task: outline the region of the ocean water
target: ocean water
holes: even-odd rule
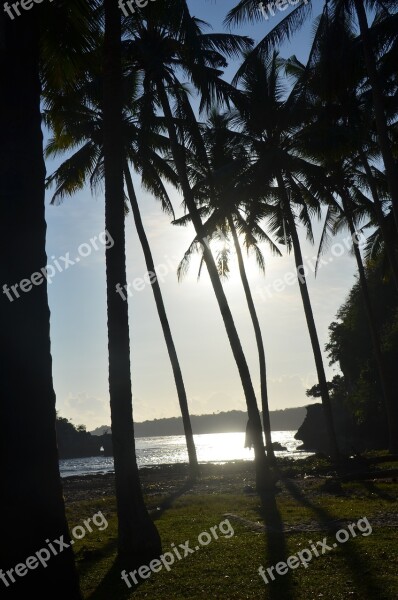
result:
[[[255,450],[244,448],[245,432],[238,433],[204,434],[194,436],[199,462],[223,463],[236,460],[253,460]],[[139,467],[149,467],[163,464],[188,463],[188,458],[184,436],[160,436],[154,437],[136,438],[137,459]],[[98,457],[60,460],[61,477],[66,477],[77,475],[87,475],[99,473],[108,473],[114,471],[113,457]],[[286,447],[286,451],[277,451],[275,456],[288,457],[299,460],[309,456],[313,453],[296,450],[301,442],[294,439],[295,431],[274,431],[271,438]]]

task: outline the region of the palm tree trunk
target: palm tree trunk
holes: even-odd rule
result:
[[[393,155],[392,149],[388,133],[388,126],[385,112],[383,96],[378,73],[365,9],[363,0],[354,0],[356,10],[362,39],[365,63],[370,84],[374,103],[376,125],[380,147],[386,171],[397,230],[398,232],[398,186],[397,165]]]
[[[386,252],[390,266],[395,286],[398,292],[398,265],[397,254],[389,231],[386,225],[385,218],[378,192],[372,172],[367,158],[364,152],[360,150],[360,156],[369,184],[374,203],[375,213],[383,238]]]
[[[265,436],[267,455],[270,460],[275,461],[275,457],[272,442],[270,416],[268,398],[266,362],[264,346],[261,329],[247,276],[241,249],[238,237],[233,220],[232,215],[228,215],[228,220],[229,226],[231,231],[238,260],[239,270],[252,322],[255,334],[259,358],[260,375],[261,395],[263,419],[263,424]]]
[[[145,258],[148,273],[152,275],[151,280],[151,285],[169,356],[175,381],[181,412],[189,459],[190,475],[193,479],[197,477],[199,469],[190,416],[186,391],[179,361],[171,331],[158,279],[155,275],[156,273],[152,254],[142,221],[138,203],[130,171],[127,164],[125,166],[125,178],[129,197],[136,227]]]
[[[40,106],[41,89],[39,75],[39,29],[36,11],[11,20],[1,10],[0,19],[0,308],[0,415],[1,433],[0,438],[1,484],[0,502],[1,526],[0,566],[2,595],[10,599],[42,597],[76,600],[81,598],[72,549],[69,544],[57,557],[50,553],[46,569],[42,566],[19,577],[14,573],[14,581],[6,571],[26,563],[26,558],[47,547],[45,540],[70,540],[66,518],[59,468],[55,425],[56,419],[50,340],[50,315],[47,293],[47,283],[41,270],[46,268],[45,175]]]
[[[249,421],[248,429],[251,433],[255,455],[256,483],[259,492],[267,489],[272,485],[268,462],[266,458],[263,438],[261,421],[256,398],[248,366],[228,302],[218,274],[217,267],[210,249],[205,241],[203,241],[203,256],[222,316],[232,350],[239,372],[246,400]],[[157,88],[159,97],[165,117],[174,158],[185,202],[190,214],[198,239],[204,239],[204,229],[189,182],[186,168],[184,152],[179,143],[172,113],[167,94],[162,81],[158,81]]]
[[[369,328],[371,336],[374,355],[381,385],[386,411],[389,435],[389,449],[392,454],[398,453],[398,417],[397,408],[398,404],[396,398],[392,395],[392,390],[385,367],[381,347],[381,342],[369,292],[366,274],[361,255],[358,245],[354,243],[353,245],[359,273],[362,294],[368,321]],[[340,193],[342,200],[345,217],[347,221],[352,238],[355,239],[356,231],[351,215],[351,201],[345,189],[341,189]]]
[[[109,370],[109,384],[115,471],[118,524],[118,546],[119,556],[128,557],[130,566],[144,565],[161,554],[161,542],[156,528],[149,516],[144,503],[136,458],[132,409],[132,395],[130,365],[130,349],[128,311],[128,305],[116,291],[118,285],[126,286],[124,190],[123,167],[124,169],[122,120],[121,30],[121,14],[114,0],[105,0],[104,77],[104,157],[105,179],[105,222],[107,231],[114,241],[114,246],[106,249]]]
[[[328,436],[329,447],[331,459],[335,462],[339,462],[339,452],[335,430],[332,410],[327,382],[320,345],[305,275],[303,266],[304,266],[300,242],[296,226],[289,199],[282,174],[277,178],[278,185],[283,195],[285,213],[286,215],[293,246],[296,267],[300,291],[313,351],[317,373],[325,419],[326,428]]]

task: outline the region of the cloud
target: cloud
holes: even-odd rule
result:
[[[302,406],[309,403],[310,399],[306,395],[306,390],[317,382],[312,376],[287,375],[287,374],[277,378],[270,378],[268,381],[268,385],[270,404],[270,410],[276,410],[282,408],[298,406]]]
[[[191,414],[212,414],[216,412],[220,412],[232,410],[245,410],[245,406],[244,399],[242,402],[242,394],[235,398],[229,394],[221,391],[213,391],[208,395],[201,397],[192,397],[189,399],[189,403]]]
[[[85,393],[80,393],[76,395],[70,394],[64,401],[59,402],[57,407],[61,416],[65,417],[73,421],[74,425],[82,424],[86,425],[89,430],[101,425],[110,423],[110,413],[109,402],[105,399],[92,397]]]

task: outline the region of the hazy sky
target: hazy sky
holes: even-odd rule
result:
[[[102,193],[93,199],[88,190],[66,201],[59,207],[47,206],[48,237],[47,244],[49,263],[69,252],[71,260],[78,256],[78,248],[85,243],[79,254],[91,254],[55,276],[49,288],[54,382],[59,413],[76,424],[85,423],[89,429],[110,422],[108,386],[104,248],[100,242],[94,250],[89,240],[104,230],[104,203]],[[146,193],[138,190],[140,205],[155,261],[164,275],[162,289],[182,368],[192,413],[197,414],[245,408],[245,402],[237,370],[214,295],[205,272],[197,283],[197,264],[194,260],[190,273],[182,283],[177,283],[176,268],[193,236],[192,230],[173,227],[155,200]],[[259,273],[253,259],[246,261],[265,340],[271,410],[308,404],[304,391],[316,382],[314,363],[297,283],[282,288],[275,281],[294,271],[293,257],[273,258],[267,256],[266,278]],[[167,353],[150,286],[142,290],[129,300],[134,417],[136,421],[179,415],[179,406]],[[328,328],[354,281],[355,265],[352,257],[346,250],[341,257],[329,255],[316,280],[311,273],[308,280],[322,348],[328,340]],[[234,259],[230,278],[225,287],[250,367],[255,388],[259,392],[259,379],[255,340]],[[146,269],[132,219],[131,215],[126,220],[128,268],[128,282],[144,275]],[[190,3],[194,14],[219,28],[225,14],[234,4],[233,0],[201,1],[195,0]],[[311,43],[311,24],[280,52],[285,57],[295,54],[304,59]],[[277,20],[270,20],[260,25],[242,27],[240,32],[259,39]],[[175,193],[174,204],[177,216],[182,215],[181,198]],[[317,252],[303,240],[304,255],[310,258]],[[314,1],[315,10],[323,3]],[[333,254],[339,254],[342,248],[337,248]],[[328,367],[328,376],[334,373]]]

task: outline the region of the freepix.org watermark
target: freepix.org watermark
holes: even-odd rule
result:
[[[149,565],[142,565],[140,568],[129,573],[123,570],[121,574],[121,578],[126,584],[128,588],[132,588],[131,579],[137,585],[139,582],[137,576],[142,579],[148,579],[152,573],[158,573],[165,567],[167,571],[171,571],[171,566],[175,563],[176,559],[181,560],[200,550],[201,547],[208,546],[214,540],[219,539],[218,530],[222,537],[231,538],[234,534],[234,530],[229,520],[220,521],[220,524],[210,528],[210,533],[206,531],[200,533],[197,540],[199,544],[192,548],[190,546],[190,541],[188,540],[181,544],[177,548],[175,544],[171,544],[171,551],[163,554],[157,559],[152,560]]]
[[[300,4],[308,4],[311,0],[277,0],[272,2],[267,3],[265,7],[264,2],[259,2],[259,7],[265,19],[267,20],[269,19],[269,15],[273,17],[276,15],[276,10],[283,12],[290,6],[296,7]]]
[[[274,570],[277,575],[283,576],[288,573],[289,569],[294,570],[301,566],[308,569],[308,565],[314,557],[319,557],[337,548],[339,544],[344,544],[351,538],[357,537],[358,532],[363,536],[369,536],[372,532],[372,528],[367,518],[363,517],[356,522],[350,523],[346,529],[340,529],[335,536],[335,541],[329,547],[327,537],[324,537],[322,541],[318,541],[315,545],[310,539],[308,543],[310,547],[299,551],[296,555],[289,556],[286,562],[280,562],[273,566],[266,569],[262,566],[259,567],[258,572],[261,578],[264,580],[265,584],[269,583],[268,577],[275,582]]]
[[[4,8],[4,12],[8,15],[11,20],[14,20],[16,16],[21,16],[20,8],[25,11],[29,11],[33,8],[35,4],[41,4],[44,0],[21,0],[11,4],[8,1],[3,4]],[[49,2],[53,2],[53,0],[48,0]]]
[[[42,285],[45,280],[49,285],[57,274],[67,270],[72,266],[77,264],[91,255],[93,250],[98,251],[99,247],[98,243],[107,249],[114,247],[114,241],[108,231],[106,230],[90,239],[89,243],[84,243],[80,245],[77,251],[78,255],[72,260],[68,251],[64,256],[58,257],[52,256],[52,263],[44,267],[39,271],[34,273],[28,278],[23,279],[18,283],[11,285],[4,284],[2,290],[10,302],[20,298],[22,293],[28,293],[35,287]]]
[[[84,520],[82,525],[78,525],[73,528],[71,532],[73,538],[69,543],[65,542],[63,534],[59,539],[51,541],[47,538],[45,541],[46,546],[37,551],[35,554],[27,558],[25,563],[20,563],[5,572],[0,569],[0,579],[7,588],[12,584],[17,582],[17,578],[25,577],[31,571],[41,567],[47,568],[49,561],[54,557],[60,554],[63,550],[68,549],[75,543],[75,540],[81,540],[85,537],[87,533],[92,533],[93,529],[90,524],[91,523],[100,531],[106,530],[108,526],[108,522],[101,510],[91,518]]]
[[[139,9],[144,8],[150,3],[148,2],[153,2],[157,0],[119,0],[118,5],[120,9],[126,17],[130,14],[134,14],[136,11],[134,7],[135,6],[139,8]],[[126,7],[127,4],[128,10]]]
[[[119,294],[123,301],[127,301],[128,298],[133,296],[135,292],[140,292],[145,290],[147,286],[152,285],[158,280],[164,283],[166,276],[171,272],[175,272],[181,259],[176,256],[170,257],[164,254],[165,262],[155,266],[154,271],[148,271],[144,273],[142,277],[138,277],[123,286],[120,283],[116,285],[116,293]]]

